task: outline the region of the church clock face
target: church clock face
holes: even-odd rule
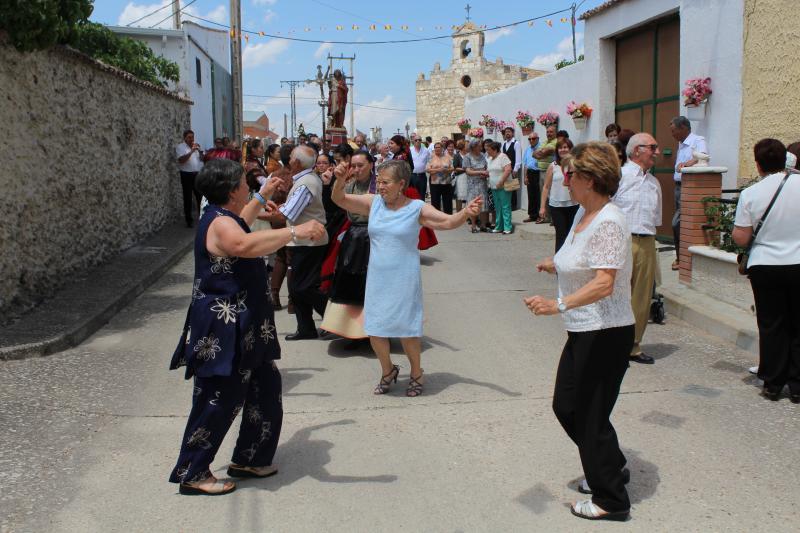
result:
[[[463,75],[461,79],[461,83],[464,88],[469,88],[472,82],[471,77],[468,75]]]

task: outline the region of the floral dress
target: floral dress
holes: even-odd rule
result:
[[[280,357],[280,348],[277,339],[266,266],[262,258],[217,257],[206,250],[206,236],[210,224],[218,216],[232,217],[247,234],[251,231],[243,219],[232,212],[210,203],[199,223],[195,243],[195,276],[191,301],[181,337],[170,364],[171,370],[186,365],[186,379],[193,377],[230,376],[239,372],[256,368]]]

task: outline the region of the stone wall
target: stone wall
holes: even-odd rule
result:
[[[741,134],[739,165],[739,182],[747,181],[756,175],[752,146],[759,140],[766,137],[777,138],[787,145],[800,140],[798,129],[800,122],[800,92],[797,87],[800,76],[800,65],[796,62],[797,32],[796,25],[787,21],[787,14],[796,12],[797,4],[796,0],[745,0],[744,13],[744,49],[742,79],[743,90],[742,95]]]
[[[180,187],[174,149],[189,121],[190,102],[153,85],[137,80],[128,74],[95,61],[71,49],[59,47],[45,51],[23,54],[0,42],[0,192],[3,202],[0,224],[0,323],[7,322],[76,277],[85,277],[88,270],[153,233],[181,212]]]
[[[476,98],[508,88],[543,74],[544,72],[514,65],[504,65],[500,59],[492,63],[481,58],[477,61],[453,61],[449,69],[443,71],[437,62],[428,80],[422,73],[416,83],[416,117],[417,131],[424,136],[432,136],[435,140],[445,136],[451,137],[459,131],[456,122],[464,116],[465,98]],[[470,76],[471,85],[466,89],[462,83],[463,76]],[[478,127],[479,116],[470,117],[473,122],[473,127]],[[499,117],[511,121],[513,116]]]

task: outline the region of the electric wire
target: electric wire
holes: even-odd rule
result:
[[[191,0],[185,5],[181,8],[180,8],[178,12],[181,13],[187,8],[197,1],[198,0]],[[153,28],[157,26],[175,15],[171,14],[170,15],[164,18],[155,24],[149,27]],[[188,13],[184,13],[184,14],[188,15]]]
[[[180,1],[181,0],[174,0],[169,3],[164,5],[157,9],[137,19],[125,25],[129,27],[138,22],[147,18]]]

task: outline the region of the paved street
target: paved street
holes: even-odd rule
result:
[[[758,397],[757,382],[746,372],[754,357],[676,320],[648,328],[645,350],[657,359],[655,366],[632,366],[626,376],[613,419],[631,470],[632,519],[625,525],[593,524],[571,517],[566,504],[579,496],[574,487],[582,472],[576,451],[550,410],[556,364],[565,336],[559,317],[534,318],[522,304],[523,294],[554,293],[555,279],[532,271],[533,262],[553,250],[549,228],[527,226],[508,237],[469,233],[465,228],[438,235],[442,244],[422,255],[426,314],[423,362],[427,381],[424,395],[414,400],[403,397],[409,367],[395,345],[402,380],[387,397],[371,395],[380,370],[370,351],[348,352],[339,341],[283,342],[283,335],[294,330],[294,318],[282,311],[276,314],[283,348],[285,422],[276,460],[281,472],[273,478],[240,482],[235,494],[218,498],[185,498],[168,482],[190,404],[191,384],[167,369],[190,297],[193,263],[190,254],[96,334],[76,348],[44,358],[0,362],[0,527],[4,531],[92,532],[133,531],[567,531],[620,528],[633,531],[786,531],[797,528],[800,407],[784,399],[776,404]],[[213,468],[222,478],[236,433],[231,432]]]

